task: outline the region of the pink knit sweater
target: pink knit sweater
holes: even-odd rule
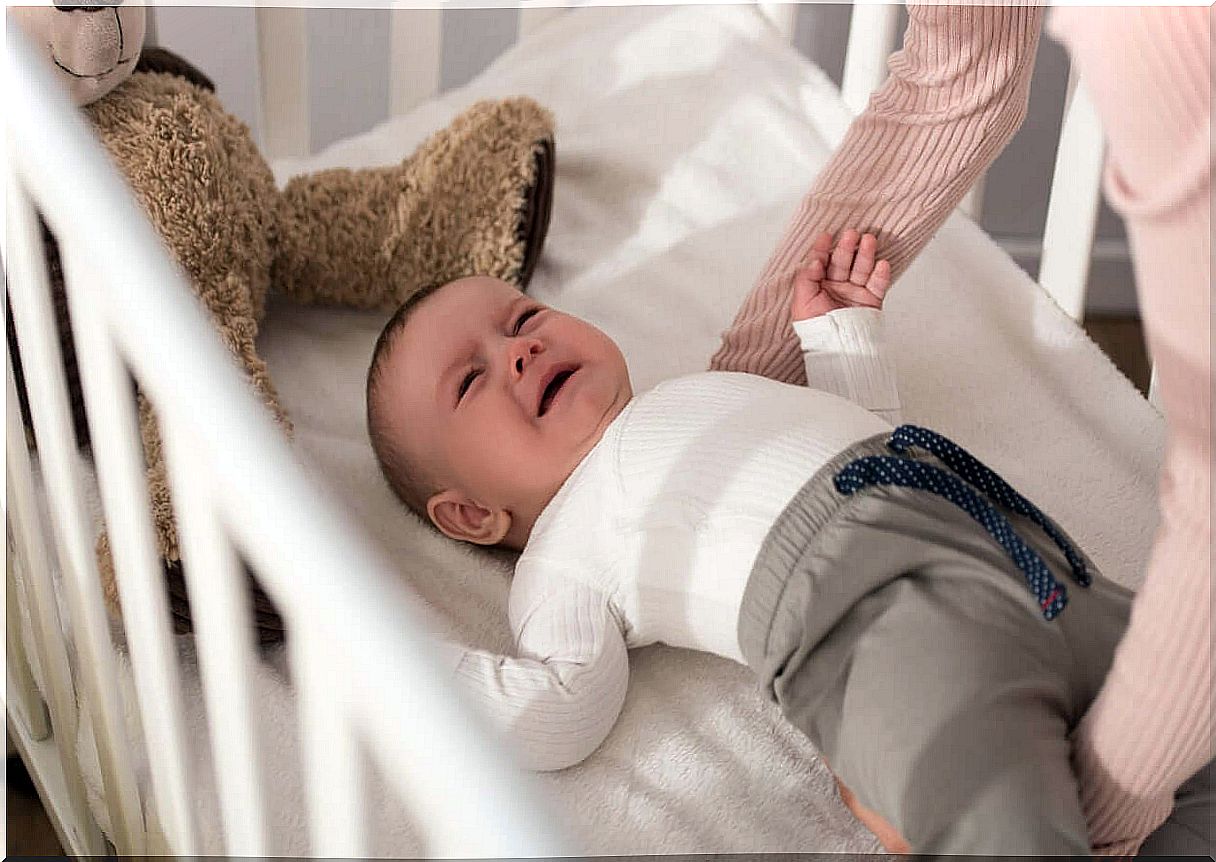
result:
[[[1169,814],[1174,790],[1213,756],[1211,574],[1210,149],[1210,8],[1181,9],[1058,9],[1053,20],[1099,110],[1110,142],[1106,194],[1127,220],[1146,328],[1160,383],[1169,432],[1161,489],[1162,521],[1145,578],[1107,683],[1074,735],[1074,759],[1095,852],[1130,855]],[[788,315],[791,278],[818,232],[852,227],[876,233],[897,278],[1008,142],[1023,119],[1044,10],[1037,7],[911,6],[904,47],[890,59],[890,76],[855,122],[814,185],[710,363],[714,369],[747,371],[791,382],[805,383],[803,363]]]

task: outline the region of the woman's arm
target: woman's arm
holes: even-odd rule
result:
[[[710,364],[714,370],[745,371],[792,383],[805,383],[802,355],[790,323],[789,308],[793,274],[806,263],[806,253],[818,233],[852,227],[878,235],[880,255],[891,262],[893,279],[897,279],[1012,137],[1024,118],[1043,12],[1041,7],[908,5],[909,21],[903,48],[889,59],[890,76],[851,126],[829,163],[825,166],[723,339]]]
[[[1099,112],[1108,144],[1105,196],[1125,220],[1134,257],[1141,312],[1158,376],[1167,428],[1165,460],[1160,482],[1160,523],[1144,582],[1134,600],[1130,622],[1102,690],[1075,731],[1074,758],[1092,842],[1101,854],[1131,854],[1171,810],[1174,790],[1216,754],[1213,737],[1212,499],[1211,182],[1213,159],[1211,147],[1211,7],[1060,8],[1053,12],[1052,32],[1064,42]]]

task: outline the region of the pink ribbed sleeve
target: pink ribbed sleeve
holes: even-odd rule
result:
[[[851,227],[878,235],[880,255],[890,260],[896,279],[1009,141],[1024,117],[1044,9],[1035,7],[959,6],[910,6],[903,48],[889,60],[890,76],[855,122],[808,194],[711,360],[712,369],[751,372],[791,383],[805,383],[805,371],[788,312],[792,272],[803,263],[814,237],[823,230],[839,231]]]
[[[1096,9],[1060,8],[1053,13],[1052,31],[1065,43],[1095,103],[1108,138],[1106,196],[1126,220],[1143,314],[1169,432],[1160,490],[1161,522],[1145,579],[1135,599],[1130,624],[1103,689],[1078,728],[1073,752],[1093,844],[1103,853],[1130,854],[1169,813],[1174,790],[1213,757],[1213,653],[1211,567],[1212,380],[1211,375],[1211,7],[1136,7]]]

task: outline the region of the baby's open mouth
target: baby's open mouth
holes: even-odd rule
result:
[[[538,409],[538,416],[544,416],[549,409],[553,401],[565,384],[575,372],[576,368],[568,367],[557,370],[543,390]]]

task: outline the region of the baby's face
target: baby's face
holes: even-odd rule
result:
[[[450,283],[419,304],[398,336],[382,372],[390,432],[414,462],[426,464],[437,484],[467,498],[471,504],[509,513],[513,522],[511,543],[523,546],[535,518],[633,395],[622,352],[608,336],[586,322],[547,307],[500,280],[478,276]]]

